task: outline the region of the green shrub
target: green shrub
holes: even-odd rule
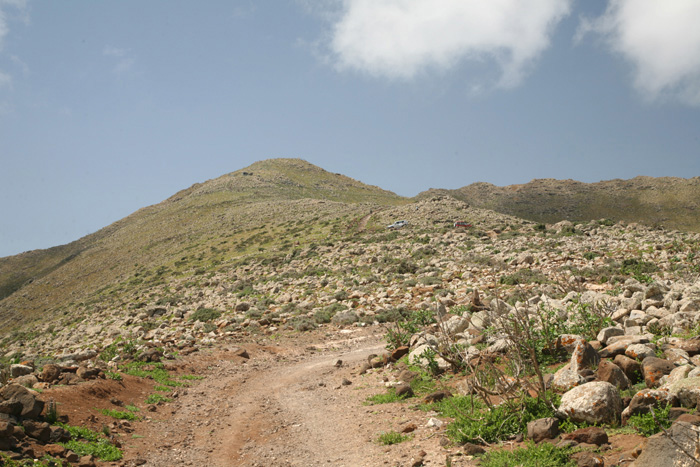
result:
[[[293,329],[299,332],[303,332],[310,331],[316,328],[316,323],[309,318],[304,316],[305,317],[297,317],[290,321],[290,324]]]
[[[672,421],[668,419],[671,406],[672,405],[668,404],[663,408],[655,409],[656,421],[651,413],[633,415],[629,419],[627,425],[633,427],[641,434],[648,437],[661,431],[661,427],[667,429],[671,426]]]
[[[407,398],[407,396],[398,396],[394,388],[390,388],[386,393],[382,393],[367,397],[365,401],[366,404],[369,405],[392,403],[401,401]]]
[[[162,402],[166,403],[171,401],[171,399],[162,395],[158,394],[151,394],[145,399],[146,404],[159,404],[157,403]]]
[[[394,269],[394,272],[398,274],[414,274],[418,270],[418,266],[416,264],[406,260],[401,260]]]
[[[505,439],[513,435],[526,432],[527,423],[536,419],[554,416],[554,408],[542,399],[529,397],[524,397],[518,400],[511,400],[489,409],[481,401],[469,396],[458,396],[443,400],[430,406],[444,416],[454,418],[453,422],[447,426],[447,434],[454,442],[461,444],[468,442],[479,443],[483,441],[490,443]]]
[[[480,467],[510,467],[514,466],[523,467],[576,467],[577,463],[570,458],[572,451],[570,448],[560,448],[548,443],[535,444],[530,442],[527,448],[518,448],[512,451],[503,449],[490,451],[481,458]]]
[[[185,385],[184,383],[176,381],[170,378],[169,371],[165,370],[162,363],[131,362],[121,366],[123,372],[130,375],[143,378],[151,378],[161,386],[177,387]]]
[[[65,443],[58,443],[66,448],[73,451],[80,456],[88,455],[92,455],[104,461],[109,462],[120,460],[122,457],[122,452],[99,434],[85,427],[70,426],[65,424],[59,423],[60,426],[69,433],[73,439]]]
[[[208,322],[217,319],[221,316],[221,312],[217,310],[210,308],[201,308],[192,314],[189,319],[191,321],[197,321]]]
[[[425,309],[410,311],[401,308],[394,311],[398,314],[394,322],[389,325],[385,334],[385,339],[387,342],[387,349],[390,350],[409,344],[411,336],[420,331],[424,327],[435,322],[435,319],[431,310]]]
[[[46,405],[45,415],[44,416],[44,420],[50,424],[55,424],[59,418],[57,404],[52,398]]]
[[[547,282],[546,277],[541,273],[537,271],[529,269],[521,269],[513,274],[501,276],[498,282],[505,285],[518,285],[535,283],[536,284],[542,284]]]
[[[132,421],[140,419],[139,417],[130,411],[120,411],[112,409],[103,409],[99,412],[104,415],[109,416],[116,419],[120,419]]]
[[[400,443],[409,439],[411,439],[411,435],[404,435],[400,433],[394,431],[385,432],[380,434],[378,438],[378,442],[383,445],[391,445]]]
[[[649,274],[658,271],[658,267],[652,263],[636,259],[637,258],[632,258],[623,260],[620,270],[621,274],[630,275],[640,282],[645,283],[649,283],[653,280]]]

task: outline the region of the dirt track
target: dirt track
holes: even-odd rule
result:
[[[167,408],[174,413],[160,422],[153,420],[149,434],[141,440],[136,455],[148,462],[144,465],[159,467],[180,465],[211,466],[314,466],[318,465],[355,466],[402,465],[395,457],[410,463],[411,450],[420,451],[408,444],[388,447],[377,444],[376,439],[384,424],[397,424],[384,410],[361,404],[368,395],[378,393],[377,375],[357,376],[356,368],[371,354],[382,352],[384,343],[375,336],[349,337],[320,345],[297,348],[286,346],[255,346],[249,348],[250,360],[233,356],[231,350],[212,355],[204,379],[188,390]]]

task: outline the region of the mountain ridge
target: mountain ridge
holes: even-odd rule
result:
[[[42,250],[35,250],[0,259],[0,328],[11,327],[29,316],[39,316],[46,311],[68,306],[111,284],[138,279],[145,274],[157,275],[159,270],[177,271],[179,263],[197,264],[214,255],[219,262],[279,246],[291,223],[305,223],[305,235],[320,239],[340,229],[337,219],[343,218],[349,231],[370,220],[369,228],[384,229],[381,211],[410,205],[432,198],[448,197],[475,207],[536,222],[553,223],[562,220],[582,221],[605,218],[700,232],[695,200],[700,199],[700,176],[691,179],[640,177],[587,184],[571,180],[537,179],[525,184],[502,187],[480,182],[454,190],[432,189],[411,198],[402,197],[379,187],[368,185],[341,174],[332,173],[300,159],[268,159],[179,191],[162,202],[142,208],[122,219],[71,243]],[[399,217],[412,210],[391,210]]]

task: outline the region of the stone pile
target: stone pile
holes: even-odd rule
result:
[[[95,467],[95,462],[93,456],[80,456],[59,444],[70,440],[71,436],[68,432],[59,426],[50,425],[42,416],[47,405],[36,392],[16,383],[12,383],[0,388],[0,449],[8,457],[13,460],[32,459],[40,458],[46,455],[64,459],[72,465],[78,467]]]

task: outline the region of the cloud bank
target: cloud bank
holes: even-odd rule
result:
[[[634,87],[645,97],[651,100],[663,98],[672,98],[691,105],[700,105],[700,0],[610,0],[608,7],[603,16],[592,22],[583,22],[579,33],[595,32],[602,35],[613,51],[621,55],[634,66]]]
[[[423,72],[431,70],[445,71],[465,61],[490,62],[498,66],[501,76],[496,86],[513,87],[520,83],[534,61],[549,47],[552,34],[557,24],[570,13],[572,0],[453,0],[345,0],[343,11],[332,29],[331,48],[334,60],[339,69],[360,71],[376,77],[408,80]]]

